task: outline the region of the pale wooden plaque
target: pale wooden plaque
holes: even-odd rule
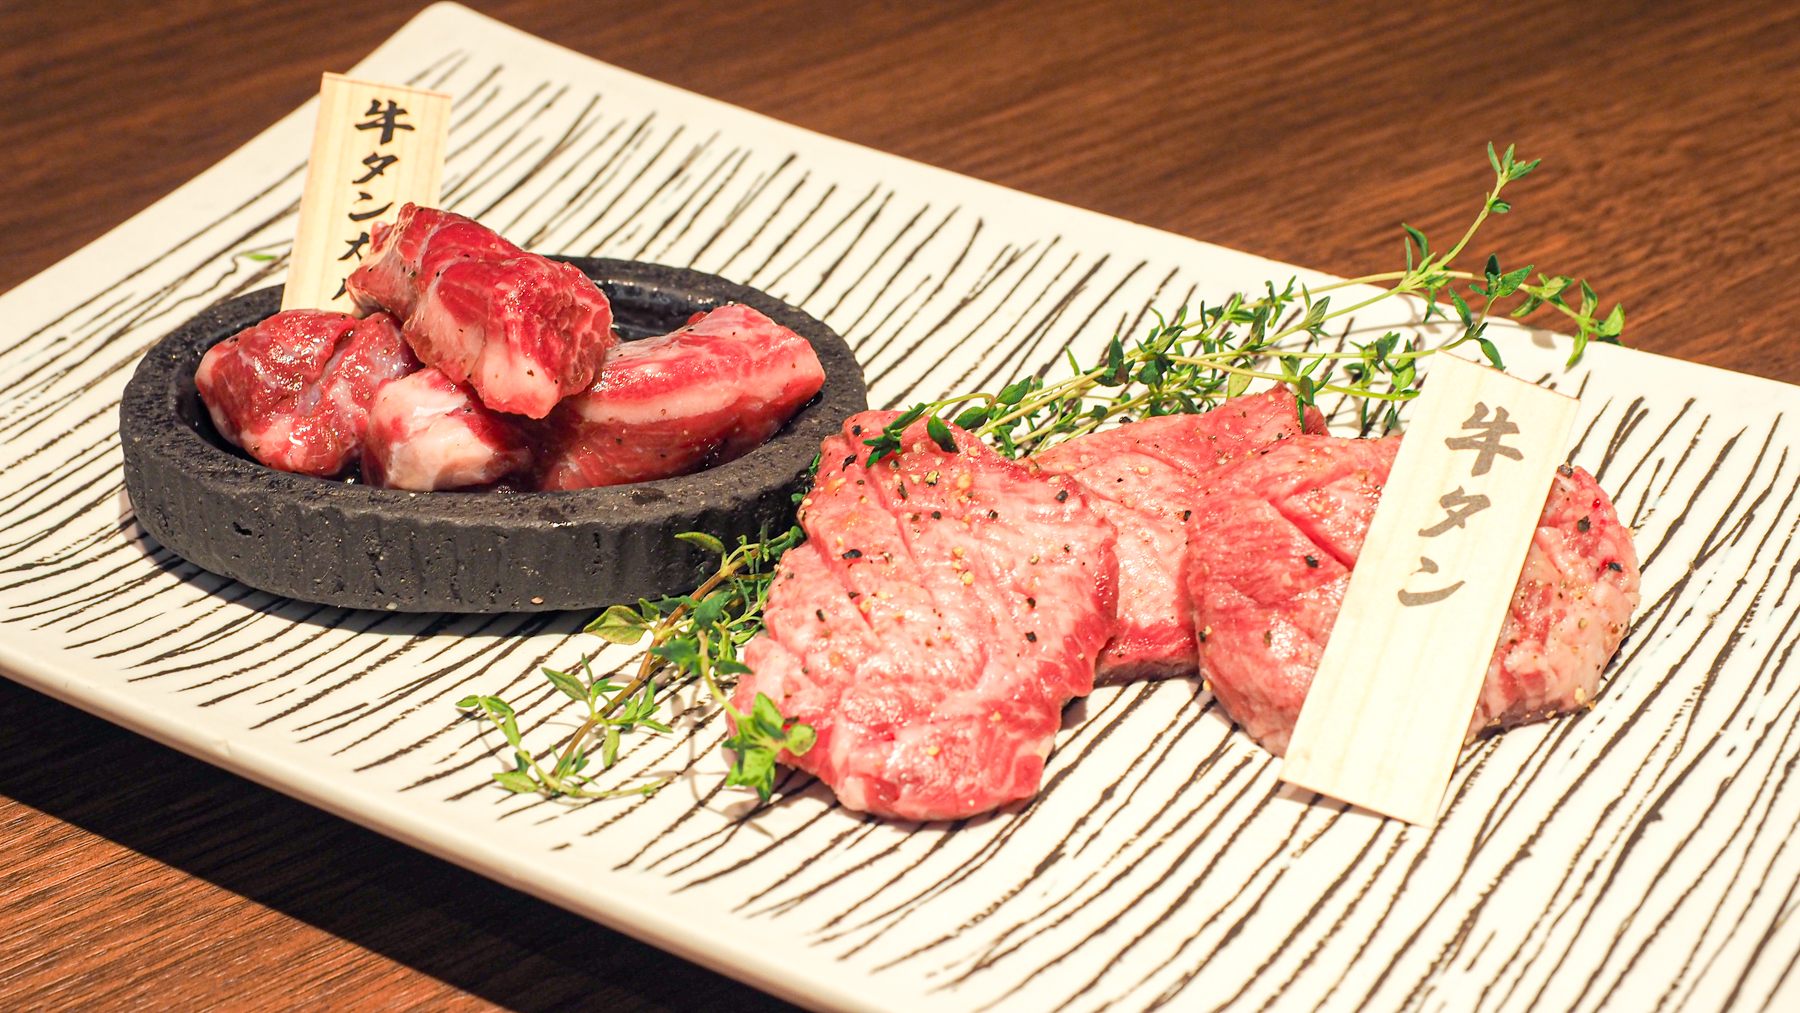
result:
[[[1446,355],[1432,366],[1347,589],[1343,605],[1298,719],[1280,776],[1289,783],[1417,824],[1434,824],[1462,747],[1494,648],[1557,466],[1564,460],[1578,404],[1573,398]]]
[[[329,73],[322,76],[317,123],[281,309],[313,308],[351,311],[352,303],[343,292],[343,281],[366,253],[375,222],[393,220],[404,202],[433,206],[439,200],[451,98],[443,93],[353,79]]]

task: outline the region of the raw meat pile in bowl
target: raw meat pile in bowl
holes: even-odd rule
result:
[[[671,334],[620,344],[607,298],[578,268],[522,250],[478,223],[446,212],[407,204],[394,225],[376,224],[369,255],[345,285],[365,317],[315,310],[285,310],[208,349],[194,377],[218,433],[268,467],[330,478],[357,470],[369,485],[418,491],[505,487],[563,491],[685,475],[739,457],[763,443],[820,391],[825,375],[809,342],[750,307],[733,304],[698,314]]]

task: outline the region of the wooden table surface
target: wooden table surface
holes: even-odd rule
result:
[[[1800,250],[1800,6],[1778,2],[1457,5],[1256,3],[1205,14],[1191,4],[738,2],[560,3],[507,0],[472,5],[541,36],[637,72],[836,136],[1138,222],[1345,275],[1392,269],[1403,219],[1439,235],[1462,227],[1486,183],[1483,143],[1512,141],[1545,166],[1513,194],[1517,210],[1484,239],[1520,260],[1590,277],[1603,296],[1629,307],[1629,343],[1668,355],[1797,382]],[[7,681],[0,684],[0,1006],[198,1006],[764,1008],[779,1004],[747,988],[103,723]],[[0,228],[13,252],[0,262],[0,291],[48,267],[211,164],[308,98],[324,70],[345,70],[414,12],[371,3],[172,0],[145,6],[30,1],[0,7]]]

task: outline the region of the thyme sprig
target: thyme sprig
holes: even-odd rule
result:
[[[1457,266],[1487,220],[1513,210],[1501,193],[1540,165],[1487,145],[1493,182],[1472,222],[1450,248],[1434,249],[1423,231],[1402,223],[1405,268],[1308,288],[1296,279],[1157,318],[1143,338],[1113,337],[1098,361],[1084,367],[1070,353],[1068,377],[1047,383],[1048,368],[991,392],[966,393],[915,405],[865,441],[870,464],[900,450],[902,432],[924,418],[928,437],[948,452],[956,448],[951,422],[1014,458],[1123,420],[1208,410],[1260,380],[1288,384],[1303,411],[1321,395],[1339,395],[1356,403],[1363,433],[1398,426],[1402,405],[1418,395],[1418,362],[1433,354],[1473,343],[1496,368],[1505,364],[1486,331],[1496,310],[1520,319],[1548,307],[1575,324],[1573,366],[1592,340],[1618,344],[1626,322],[1622,305],[1600,316],[1601,301],[1585,280],[1523,267],[1508,270],[1491,254],[1478,272]],[[588,770],[598,736],[601,773],[615,765],[621,735],[638,729],[667,734],[669,726],[655,719],[658,690],[698,682],[736,727],[723,745],[734,754],[727,784],[752,787],[765,802],[771,795],[779,754],[803,755],[815,743],[814,729],[782,714],[774,701],[759,692],[746,715],[724,691],[747,671],[738,651],[759,632],[776,562],[806,536],[797,526],[729,547],[710,534],[689,531],[677,537],[719,555],[719,566],[693,593],[610,607],[586,631],[622,646],[650,642],[634,678],[622,686],[594,673],[587,657],[576,672],[543,671],[562,693],[586,707],[589,715],[558,751],[536,754],[522,746],[513,709],[499,697],[467,696],[458,706],[495,724],[514,751],[514,768],[492,775],[508,791],[587,799],[651,793],[662,783],[598,790]],[[1366,343],[1331,340],[1330,328],[1381,302],[1406,298],[1422,304],[1421,325],[1440,319],[1455,326],[1452,336],[1435,346],[1391,330]],[[1381,289],[1337,302],[1333,296],[1365,285]]]
[[[748,670],[738,658],[739,649],[759,630],[776,559],[805,538],[797,525],[779,534],[741,540],[731,549],[713,534],[689,531],[676,537],[721,557],[712,575],[689,594],[609,607],[585,627],[585,631],[609,642],[629,646],[650,642],[633,678],[621,687],[593,670],[591,655],[583,658],[576,673],[544,668],[543,673],[564,695],[588,708],[587,717],[566,740],[550,765],[522,745],[513,708],[502,698],[472,695],[457,702],[463,710],[485,717],[500,730],[514,753],[514,768],[493,774],[495,781],[510,791],[583,799],[653,793],[663,782],[607,791],[590,788],[595,775],[586,774],[598,739],[601,773],[616,763],[621,735],[639,729],[667,735],[671,726],[655,719],[659,689],[699,682],[716,705],[732,719],[736,731],[723,744],[735,754],[726,784],[751,787],[766,801],[773,789],[776,760],[783,749],[797,756],[809,750],[815,738],[812,728],[781,716],[775,703],[759,692],[748,715],[735,706],[724,689]]]
[[[1505,271],[1497,255],[1490,255],[1479,273],[1454,268],[1489,217],[1512,210],[1501,192],[1539,167],[1539,160],[1519,161],[1511,145],[1501,154],[1490,143],[1487,156],[1495,177],[1474,219],[1452,247],[1436,251],[1422,230],[1402,224],[1406,269],[1309,287],[1292,278],[1280,287],[1268,282],[1260,294],[1233,293],[1222,302],[1161,316],[1142,339],[1113,336],[1100,360],[1084,367],[1070,353],[1068,377],[1049,384],[1041,371],[992,392],[965,393],[914,405],[866,440],[871,464],[900,449],[900,434],[923,417],[935,440],[947,419],[993,444],[998,451],[1014,458],[1089,432],[1117,419],[1206,411],[1259,380],[1285,383],[1294,391],[1302,411],[1324,393],[1356,400],[1362,430],[1367,434],[1379,420],[1384,431],[1399,425],[1401,404],[1419,394],[1417,363],[1433,354],[1473,343],[1494,366],[1504,368],[1501,353],[1486,333],[1494,309],[1511,301],[1510,316],[1519,319],[1548,305],[1575,322],[1578,331],[1570,365],[1578,361],[1590,340],[1617,343],[1625,325],[1622,305],[1598,318],[1599,299],[1585,280],[1541,273],[1532,284],[1533,265]],[[1332,348],[1329,330],[1333,324],[1396,297],[1420,301],[1423,324],[1441,318],[1460,325],[1451,338],[1434,346],[1391,330],[1371,341]],[[1370,285],[1386,285],[1379,292],[1336,304],[1332,293]],[[1578,305],[1568,301],[1572,290],[1581,293]]]
[[[568,746],[547,769],[537,755],[524,747],[514,708],[503,698],[475,694],[457,701],[458,707],[485,717],[503,735],[513,752],[514,768],[493,773],[494,782],[514,793],[544,792],[557,797],[596,799],[653,794],[668,781],[660,778],[629,787],[597,789],[592,786],[598,776],[616,765],[622,735],[640,728],[668,734],[670,727],[654,717],[660,709],[654,683],[646,682],[636,691],[622,691],[608,676],[593,674],[590,655],[580,659],[581,676],[545,667],[541,672],[564,695],[585,706],[590,713],[582,734],[572,737]],[[599,730],[599,770],[588,772],[593,756],[588,733]]]

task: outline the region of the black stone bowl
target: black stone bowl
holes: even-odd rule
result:
[[[251,460],[217,434],[192,380],[202,354],[214,344],[277,311],[280,288],[263,289],[213,306],[158,343],[141,362],[125,392],[120,411],[125,483],[138,520],[161,544],[201,568],[285,597],[334,606],[414,612],[494,612],[581,609],[689,590],[715,567],[716,558],[673,537],[687,530],[708,531],[729,543],[792,523],[792,494],[802,486],[822,440],[868,403],[861,368],[843,340],[820,321],[768,295],[703,273],[657,265],[591,258],[567,258],[597,281],[612,302],[616,327],[627,340],[674,330],[694,312],[731,302],[747,303],[811,342],[827,375],[822,391],[769,442],[743,457],[689,476],[590,490],[532,493],[508,491],[411,493],[276,471]]]

